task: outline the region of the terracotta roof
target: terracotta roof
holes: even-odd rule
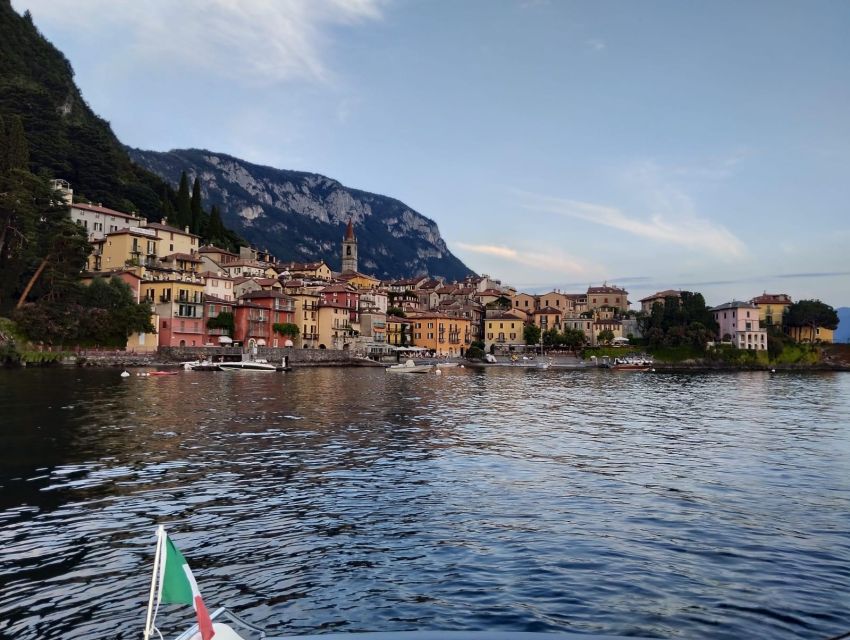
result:
[[[135,215],[122,212],[98,205],[82,203],[73,203],[70,207],[96,213],[134,219],[140,219],[140,217]]]
[[[504,313],[485,318],[485,321],[494,320],[510,320],[514,321],[523,322],[521,318],[511,314]]]
[[[729,310],[741,308],[748,309],[757,309],[756,305],[751,303],[739,301],[733,301],[731,302],[725,303],[717,306],[711,309],[711,311],[716,311]]]
[[[151,228],[174,233],[178,233],[183,235],[187,235],[192,237],[199,238],[199,236],[178,228],[165,224],[148,222],[145,226],[147,228]]]
[[[223,249],[210,245],[205,245],[199,249],[199,253],[218,253],[230,256],[237,257],[238,254],[233,253]]]
[[[534,310],[534,315],[543,314],[563,314],[563,310],[549,306],[543,308]]]
[[[237,303],[233,301],[228,301],[208,294],[204,296],[205,302],[210,302],[218,304],[225,304],[231,306],[233,306]]]
[[[345,240],[353,240],[355,239],[353,227],[353,221],[351,217],[349,219],[346,230],[345,236]]]
[[[212,278],[229,281],[233,281],[236,279],[226,275],[220,275],[217,273],[210,271],[200,272],[199,275],[208,278]]]
[[[678,290],[663,290],[665,291],[660,291],[653,294],[640,300],[642,302],[663,298],[672,297],[680,297],[682,291]]]
[[[336,302],[323,300],[319,300],[319,307],[328,307],[345,309],[353,312],[357,311],[356,307],[350,307],[341,301]]]
[[[324,287],[320,292],[323,293],[343,292],[346,293],[357,293],[357,291],[347,284],[335,284]]]
[[[787,294],[769,294],[765,293],[751,300],[751,302],[755,304],[792,304],[792,298]]]
[[[152,233],[145,232],[144,227],[129,227],[106,233],[107,236],[124,235],[132,235],[142,237],[149,239],[158,239],[154,232]],[[102,243],[102,240],[98,241]]]
[[[202,263],[202,260],[190,254],[180,253],[174,253],[163,257],[161,260],[166,261],[182,260],[187,262]]]
[[[588,287],[588,294],[623,294],[623,295],[627,294],[627,290],[614,286],[605,285],[600,287]]]
[[[279,291],[260,290],[256,291],[247,292],[240,296],[240,300],[274,298],[291,300],[290,296],[284,293]]]

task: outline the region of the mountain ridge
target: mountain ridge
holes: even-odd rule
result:
[[[850,307],[841,307],[836,309],[839,319],[839,324],[834,334],[834,341],[837,343],[846,343],[850,342]]]
[[[200,180],[204,202],[219,206],[225,224],[258,247],[269,250],[283,260],[309,261],[323,258],[332,268],[340,269],[340,242],[349,219],[353,221],[359,247],[359,270],[384,279],[430,274],[457,280],[474,273],[450,252],[441,236],[436,222],[414,210],[398,199],[346,186],[337,180],[318,173],[278,168],[252,163],[228,154],[202,149],[177,149],[161,152],[125,147],[131,159],[139,166],[154,173],[175,186],[184,170],[191,179],[197,176]]]

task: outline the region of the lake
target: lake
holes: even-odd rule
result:
[[[509,369],[450,369],[443,375],[387,375],[383,370],[316,368],[285,373],[187,372],[163,378],[120,378],[117,370],[35,369],[0,372],[0,636],[20,639],[141,637],[157,526],[162,522],[190,563],[209,609],[225,604],[275,634],[340,631],[423,629],[557,630],[670,638],[824,638],[850,629],[850,374],[770,374],[766,372],[671,374]],[[171,605],[162,607],[157,625],[170,638],[194,620],[191,607]]]

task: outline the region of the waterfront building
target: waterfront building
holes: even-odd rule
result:
[[[210,328],[208,324],[210,320],[216,318],[223,313],[234,313],[235,301],[231,299],[224,299],[211,295],[204,295],[204,314],[203,318],[204,338],[204,344],[216,346],[222,344],[219,339],[221,336],[230,337],[227,330],[223,328]]]
[[[485,349],[490,352],[497,350],[507,350],[524,347],[524,321],[512,313],[497,313],[484,318],[484,335]]]
[[[295,313],[294,322],[298,325],[300,330],[298,346],[302,348],[319,348],[319,302],[321,298],[319,294],[302,287],[286,286],[292,283],[298,283],[302,281],[289,281],[284,287],[287,293],[293,300]]]
[[[592,340],[590,344],[595,346],[601,343],[599,339],[599,334],[604,331],[609,330],[613,333],[612,340],[615,338],[623,338],[623,329],[621,321],[610,318],[606,318],[604,319],[597,319],[593,322],[592,329]]]
[[[241,258],[221,265],[221,270],[227,273],[227,275],[234,278],[239,277],[268,278],[268,271],[270,267],[266,264],[255,260],[245,259]],[[276,279],[276,273],[273,269],[273,273]]]
[[[258,290],[249,292],[241,296],[234,306],[234,322],[235,326],[234,339],[249,347],[253,345],[260,346],[282,347],[288,338],[274,331],[274,324],[289,324],[294,323],[294,303],[291,297],[279,291]]]
[[[787,326],[786,331],[787,335],[797,342],[819,343],[834,343],[834,330],[823,327],[799,326]]]
[[[668,298],[674,298],[680,301],[681,295],[681,290],[673,290],[671,289],[657,292],[640,300],[641,310],[646,313],[651,313],[654,304],[658,303],[664,306]]]
[[[386,328],[387,338],[387,344],[395,346],[415,346],[414,333],[414,321],[409,318],[404,318],[396,316],[387,316],[387,324]]]
[[[469,319],[461,317],[454,317],[431,311],[417,314],[411,318],[413,322],[413,335],[415,345],[433,351],[436,355],[453,356],[460,356],[464,354],[471,344],[471,323]]]
[[[758,307],[753,303],[737,301],[733,301],[715,307],[711,310],[719,327],[718,338],[723,341],[730,341],[740,349],[767,350],[767,330],[760,327]]]
[[[183,274],[168,270],[147,270],[141,285],[142,297],[150,303],[158,317],[159,346],[200,346],[205,343],[204,336],[205,329],[203,319],[204,279],[196,274]]]
[[[353,309],[344,303],[339,301],[320,299],[318,309],[318,348],[337,349],[349,349],[354,342],[356,328],[351,316],[357,317],[356,307]]]
[[[594,323],[593,319],[587,317],[583,317],[577,313],[575,313],[565,316],[562,320],[562,324],[563,330],[569,329],[582,331],[584,334],[587,345],[596,345],[596,336],[594,333]]]
[[[538,307],[538,300],[536,296],[525,293],[518,293],[511,297],[512,308],[523,311],[528,314],[533,314],[534,310]]]

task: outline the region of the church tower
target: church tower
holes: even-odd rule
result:
[[[352,219],[349,219],[345,235],[342,242],[342,250],[341,271],[344,272],[348,271],[357,272],[357,241],[354,234]]]

